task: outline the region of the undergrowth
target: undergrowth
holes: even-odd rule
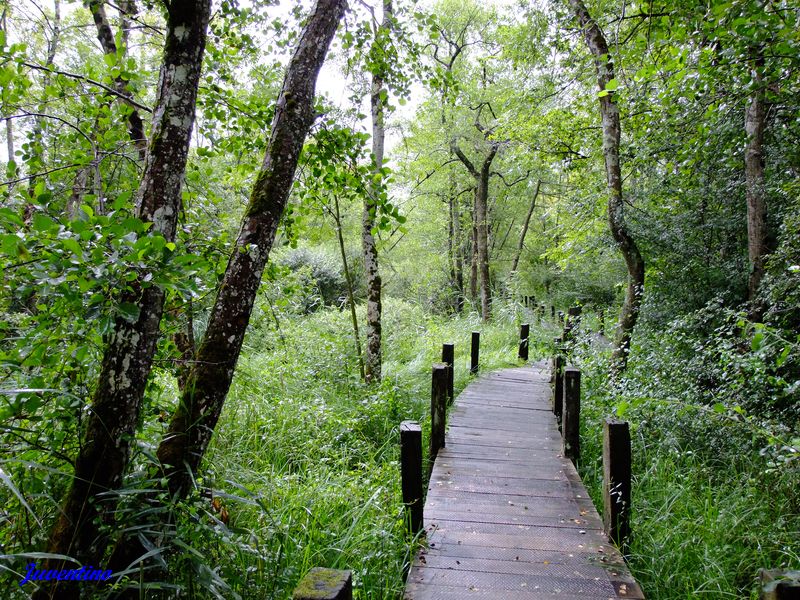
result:
[[[747,372],[771,370],[748,339],[742,351],[711,361],[697,348],[730,346],[735,329],[722,327],[708,335],[689,328],[681,320],[666,330],[639,326],[626,375],[616,387],[607,381],[608,355],[589,342],[587,334],[574,358],[583,369],[581,474],[597,506],[602,507],[602,419],[615,414],[629,421],[631,427],[633,460],[633,484],[629,565],[648,599],[663,600],[694,598],[758,598],[756,579],[760,568],[800,568],[800,466],[797,430],[793,430],[786,411],[775,414],[768,399],[760,408],[752,400],[768,396],[763,389],[747,389],[760,386],[764,377],[741,378],[730,375],[746,366]],[[751,400],[746,410],[738,399]],[[714,375],[715,384],[708,387],[708,377]]]

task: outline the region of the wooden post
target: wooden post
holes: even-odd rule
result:
[[[447,383],[447,391],[448,403],[451,404],[454,399],[454,344],[450,343],[446,343],[442,345],[442,362],[446,364],[448,368]]]
[[[566,324],[565,323],[565,313],[562,311],[558,311],[558,315],[559,323],[562,325]]]
[[[540,320],[544,320],[545,316],[545,312],[546,308],[544,304],[540,304],[542,305],[539,305],[538,310]]]
[[[415,535],[423,529],[423,492],[422,469],[422,436],[420,424],[414,421],[403,421],[400,426],[401,459],[401,482],[403,502],[406,507],[409,531],[411,535]]]
[[[766,570],[762,568],[759,573],[760,579],[760,600],[796,600],[800,599],[800,571]]]
[[[556,417],[560,432],[561,430],[562,416],[563,380],[563,372],[565,364],[565,358],[558,349],[554,359],[553,407],[553,411]]]
[[[603,433],[603,484],[604,526],[605,532],[611,542],[621,547],[624,546],[630,533],[631,473],[631,440],[628,422],[614,419],[608,418],[604,420]]]
[[[352,600],[352,578],[350,570],[339,570],[317,567],[313,567],[299,583],[292,596],[293,600]]]
[[[606,311],[602,310],[599,313],[599,333],[604,336],[605,322],[605,312]]]
[[[470,372],[474,374],[478,373],[479,365],[479,356],[480,336],[480,332],[473,331],[471,341],[471,353]]]
[[[434,363],[432,370],[431,407],[431,429],[429,453],[430,465],[432,470],[434,462],[439,450],[445,447],[446,408],[447,402],[447,366],[442,363]]]
[[[579,439],[580,421],[580,387],[581,373],[579,369],[572,367],[568,367],[564,370],[563,381],[563,402],[562,415],[563,449],[564,456],[576,464],[580,456],[580,443]]]
[[[519,344],[518,357],[522,360],[527,361],[529,354],[529,340],[530,324],[522,324],[520,331],[520,340]]]
[[[556,317],[556,307],[551,304],[550,307],[550,317],[551,319],[555,319]]]

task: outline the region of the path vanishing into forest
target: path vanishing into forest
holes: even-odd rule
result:
[[[440,449],[433,468],[424,510],[428,546],[415,559],[407,581],[405,598],[409,600],[448,600],[481,599],[536,600],[558,596],[583,599],[644,598],[642,592],[630,574],[619,551],[605,538],[602,522],[572,462],[563,456],[561,437],[553,411],[549,368],[542,362],[528,367],[507,369],[482,376],[461,392],[449,414],[445,448]]]

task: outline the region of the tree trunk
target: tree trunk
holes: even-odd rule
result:
[[[365,200],[362,223],[362,241],[365,265],[367,300],[367,316],[366,349],[364,374],[366,383],[376,383],[381,381],[381,278],[379,273],[378,254],[373,229],[374,229],[379,195],[383,193],[381,170],[383,166],[385,135],[385,104],[383,98],[387,94],[384,82],[384,74],[385,68],[379,59],[371,80],[372,149],[374,160],[373,183],[370,187],[370,193]],[[379,56],[386,56],[382,46],[387,43],[393,15],[392,0],[383,0],[383,19],[380,27],[376,28],[373,46]]]
[[[492,143],[490,151],[484,160],[478,179],[475,200],[476,210],[477,256],[480,274],[481,315],[484,322],[491,321],[491,287],[488,242],[489,233],[488,220],[488,194],[491,163],[496,155],[498,148],[497,143]]]
[[[97,32],[97,37],[105,54],[117,56],[118,50],[113,33],[106,15],[103,0],[88,0],[88,7],[92,14]],[[129,135],[138,152],[140,160],[144,161],[147,148],[147,142],[144,131],[144,124],[138,111],[133,105],[127,102],[129,108],[128,123]],[[114,78],[114,89],[121,95],[116,98],[121,102],[125,102],[124,98],[132,101],[133,96],[125,80],[120,75]],[[123,39],[127,41],[127,33],[123,24]]]
[[[766,122],[766,105],[763,84],[763,77],[760,71],[764,64],[763,56],[759,54],[756,58],[754,67],[752,71],[754,88],[745,112],[745,130],[747,137],[745,152],[745,165],[749,270],[748,287],[748,298],[751,303],[751,317],[760,320],[762,309],[756,305],[758,289],[765,272],[765,257],[768,251],[767,242],[767,209],[764,182],[764,160],[763,147]]]
[[[606,93],[600,99],[603,134],[603,149],[609,193],[607,208],[611,233],[625,260],[629,277],[612,359],[612,375],[617,376],[626,368],[632,332],[637,321],[644,289],[645,263],[633,238],[628,231],[624,216],[624,208],[619,148],[621,131],[619,109],[615,100],[615,91],[605,89],[609,82],[615,77],[613,64],[605,37],[597,24],[590,16],[582,0],[569,0],[584,33],[586,43],[594,58],[599,90]]]
[[[511,270],[513,272],[517,271],[519,262],[524,246],[525,239],[536,204],[541,184],[541,180],[538,180],[536,186],[529,210],[526,216],[517,249],[513,258]]]
[[[347,290],[348,303],[350,310],[353,329],[354,343],[359,366],[359,371],[361,379],[366,381],[364,358],[361,345],[354,293],[354,288],[352,276],[347,260],[345,243],[342,230],[341,217],[337,195],[333,193],[334,210],[331,211],[334,219],[338,243],[340,251]]]
[[[479,172],[473,164],[453,140],[451,144],[452,150],[474,178],[476,183],[473,212],[473,235],[471,291],[476,297],[478,275],[480,275],[480,291],[481,313],[484,322],[488,322],[491,317],[491,289],[488,246],[488,195],[490,168],[499,148],[499,144],[495,142],[491,143],[489,152],[484,158]]]
[[[456,296],[456,300],[455,305],[456,313],[461,314],[464,306],[464,256],[461,223],[460,198],[459,194],[452,198],[453,210],[453,222],[454,274],[454,284]],[[452,189],[455,190],[455,185]]]
[[[346,7],[346,0],[318,0],[304,28],[287,70],[277,104],[265,158],[253,188],[248,206],[213,308],[206,332],[198,350],[197,361],[157,453],[159,459],[165,466],[171,493],[186,494],[191,481],[190,472],[196,471],[206,450],[229,389],[256,295],[281,216],[286,206],[301,149],[314,117],[314,93],[316,80],[334,33]]]
[[[92,562],[97,565],[107,542],[100,538],[99,520],[110,520],[114,502],[108,493],[119,488],[128,463],[130,444],[136,431],[141,403],[157,342],[165,294],[159,287],[147,284],[140,277],[117,300],[138,305],[139,311],[137,318],[118,316],[107,341],[99,378],[88,416],[84,442],[75,463],[75,475],[58,520],[50,534],[47,552],[74,556],[84,564]],[[153,120],[153,140],[146,158],[144,172],[138,191],[137,217],[152,224],[150,235],[161,236],[168,241],[174,241],[181,199],[181,187],[195,114],[195,107],[210,10],[210,0],[173,0],[169,5],[165,45]],[[64,582],[53,582],[38,598],[68,598],[78,591]]]
[[[36,199],[34,197],[36,182],[35,173],[39,171],[44,162],[43,135],[45,124],[45,105],[41,104],[37,112],[39,113],[34,119],[34,123],[30,137],[32,144],[31,157],[28,162],[30,166],[30,175],[28,183],[28,193],[29,199],[24,210],[24,222],[30,223],[35,209],[33,203]],[[61,27],[60,0],[54,0],[54,17],[51,29],[51,36],[47,44],[47,55],[44,67],[53,67],[60,37]],[[45,70],[42,80],[42,88],[45,95],[50,84],[50,78],[51,74],[49,70]]]
[[[477,241],[477,216],[475,202],[475,196],[473,196],[473,200],[470,212],[471,226],[469,250],[470,252],[470,299],[473,306],[477,306],[478,300],[478,264]]]

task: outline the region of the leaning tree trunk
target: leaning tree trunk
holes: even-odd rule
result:
[[[156,347],[164,302],[164,291],[139,277],[116,300],[138,306],[138,316],[118,316],[107,342],[82,446],[75,463],[75,474],[60,515],[50,535],[47,552],[74,556],[83,563],[97,563],[107,543],[100,535],[100,521],[110,521],[114,503],[108,492],[119,488],[129,459],[130,443],[136,431],[141,403]],[[165,45],[153,119],[153,133],[137,198],[137,217],[152,224],[149,235],[162,237],[169,242],[175,239],[181,196],[181,188],[195,114],[196,100],[210,10],[210,0],[172,0],[168,8]],[[64,589],[65,582],[55,582],[39,597],[66,598],[77,591],[73,588]]]
[[[619,148],[621,131],[619,109],[616,103],[614,91],[605,89],[614,77],[614,67],[606,40],[598,25],[590,16],[582,0],[569,0],[584,33],[586,43],[594,58],[599,89],[604,95],[599,98],[603,132],[603,149],[609,193],[607,209],[611,233],[625,260],[629,277],[612,359],[612,375],[617,376],[626,368],[630,346],[631,336],[638,318],[644,288],[645,264],[637,245],[628,230],[624,216],[624,208]]]
[[[763,147],[766,122],[766,105],[763,86],[763,78],[759,70],[764,64],[763,56],[757,55],[752,72],[754,88],[745,112],[745,129],[747,136],[745,151],[745,163],[749,268],[748,295],[751,305],[751,318],[760,319],[762,310],[757,305],[757,297],[758,289],[765,272],[765,257],[767,253],[767,210],[764,183],[764,160]]]
[[[374,161],[373,183],[370,187],[370,194],[365,198],[362,222],[362,241],[365,265],[367,300],[367,318],[365,367],[364,371],[365,381],[369,383],[380,382],[381,376],[381,278],[379,273],[378,252],[373,231],[375,227],[378,197],[383,191],[381,170],[383,166],[385,135],[385,103],[383,99],[386,94],[383,62],[386,56],[384,46],[387,42],[393,14],[392,0],[383,0],[383,21],[376,31],[373,46],[376,56],[377,65],[373,74],[371,90],[372,146]]]
[[[140,160],[144,160],[147,148],[147,142],[144,131],[144,123],[138,111],[131,103],[133,95],[128,86],[127,81],[123,79],[120,74],[114,78],[114,88],[118,93],[118,100],[128,106],[128,126],[129,136],[137,149]],[[97,32],[97,37],[102,47],[104,54],[116,57],[118,53],[116,41],[105,11],[104,0],[89,0],[87,6],[92,14]],[[122,33],[122,38],[127,45],[127,33],[123,22]]]
[[[511,272],[516,272],[518,268],[519,263],[524,246],[525,240],[532,216],[535,208],[541,185],[541,180],[538,180],[535,189],[529,210],[524,221],[523,227],[520,238],[512,263]]]
[[[233,375],[260,282],[289,194],[302,146],[315,117],[314,94],[317,77],[338,24],[346,8],[346,0],[318,0],[305,26],[287,70],[278,99],[265,158],[251,193],[250,201],[213,307],[207,329],[196,356],[196,363],[156,455],[165,467],[171,493],[183,494],[188,493],[192,473],[196,471],[206,450],[221,412]]]

